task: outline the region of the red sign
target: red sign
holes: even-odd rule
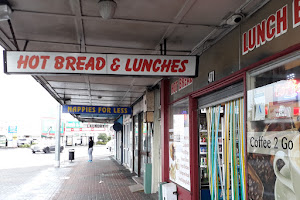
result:
[[[282,35],[288,31],[288,5],[285,5],[275,13],[270,15],[269,17],[263,20],[258,24],[253,27],[247,31],[242,35],[242,56],[253,50],[278,37]],[[300,0],[294,0],[292,6],[293,29],[300,25]]]
[[[58,53],[50,52],[30,52],[8,51],[5,58],[6,60],[5,73],[23,73],[27,74],[44,73],[55,73],[70,74],[74,73],[87,74],[107,74],[124,75],[163,76],[195,76],[196,70],[196,56],[171,56],[149,55],[127,55],[105,54]]]
[[[180,79],[176,81],[171,84],[171,95],[172,95],[183,89],[192,84],[193,80],[192,78],[180,78]]]

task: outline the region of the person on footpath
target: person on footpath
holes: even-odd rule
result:
[[[92,155],[94,142],[92,138],[93,137],[89,137],[89,143],[88,152],[89,158],[88,162],[92,162]]]

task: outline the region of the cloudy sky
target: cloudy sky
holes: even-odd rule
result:
[[[29,75],[8,75],[4,74],[3,65],[3,55],[2,53],[3,49],[0,45],[0,121],[7,121],[13,125],[17,122],[20,123],[20,120],[24,125],[24,123],[31,127],[41,123],[40,120],[43,117],[57,117],[58,113],[58,104],[54,98],[37,82],[36,82],[34,78]],[[71,120],[75,120],[69,114],[65,114],[69,116],[65,116],[63,117]]]

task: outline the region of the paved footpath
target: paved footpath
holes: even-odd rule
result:
[[[131,193],[128,186],[137,184],[131,178],[133,175],[125,168],[109,157],[109,154],[99,156],[95,156],[93,162],[87,162],[87,156],[81,157],[75,155],[75,160],[71,163],[65,159],[63,160],[60,168],[55,168],[51,165],[24,167],[4,169],[0,169],[0,200],[84,200],[154,200],[158,199],[158,194],[146,195],[143,191],[139,192]],[[100,151],[105,151],[99,147],[94,149]],[[86,153],[85,148],[82,148],[82,152]],[[76,154],[80,154],[78,148]],[[47,155],[41,154],[41,157]]]
[[[90,163],[84,160],[78,161],[79,163],[73,166],[71,171],[65,181],[56,194],[52,199],[57,200],[145,200],[154,200],[158,199],[158,194],[147,195],[142,191],[133,193],[130,191],[128,186],[137,184],[132,180],[133,173],[132,175],[127,169],[120,165],[114,160],[107,156],[104,157],[97,157]]]

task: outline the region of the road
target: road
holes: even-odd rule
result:
[[[3,169],[22,168],[36,166],[54,165],[55,157],[55,153],[53,152],[45,154],[46,153],[37,153],[33,154],[29,148],[0,148],[0,170]],[[77,146],[75,147],[66,147],[61,154],[61,165],[63,165],[67,162],[69,162],[68,157],[69,159],[69,149],[75,149],[75,159],[84,159],[88,160],[88,156],[87,152],[88,146]],[[103,146],[95,146],[93,154],[95,157],[100,156],[110,155],[110,152]]]
[[[37,153],[33,154],[30,149],[22,148],[0,148],[0,199],[11,200],[40,200],[51,199],[59,190],[65,179],[67,179],[74,165],[79,161],[88,161],[87,146],[78,146],[76,147],[67,147],[61,154],[61,168],[54,168],[55,153]],[[112,154],[107,150],[105,146],[94,146],[94,153],[93,151],[94,160],[104,158]],[[75,159],[72,163],[68,159],[69,149],[75,149]]]

